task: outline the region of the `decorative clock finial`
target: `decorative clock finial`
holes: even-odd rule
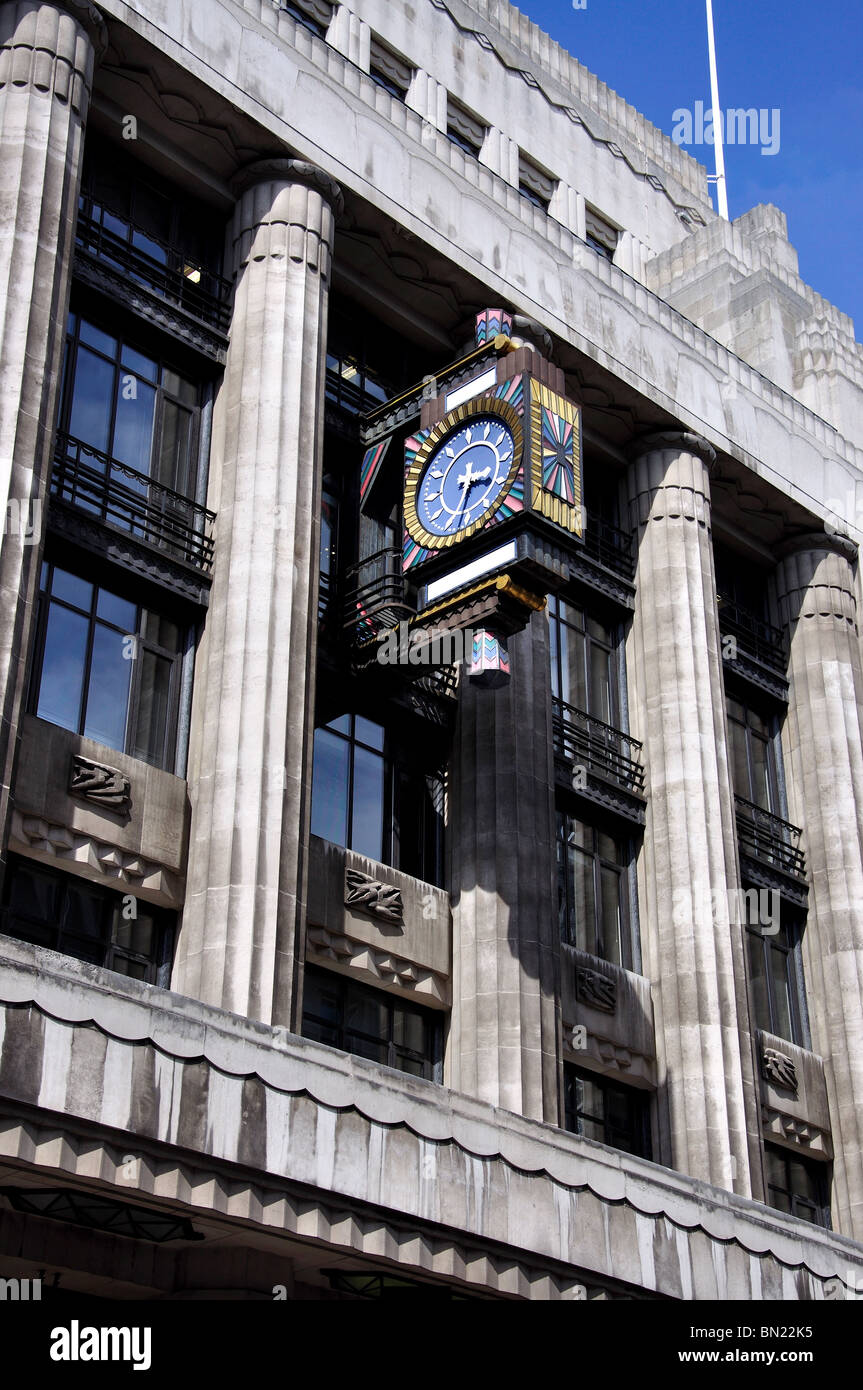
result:
[[[512,330],[512,314],[501,308],[487,308],[476,315],[476,342],[478,347],[488,343],[492,343],[497,336],[502,335],[509,338]]]
[[[473,684],[486,689],[496,689],[505,686],[510,680],[511,671],[509,654],[505,640],[497,634],[487,630],[475,630],[473,638],[473,651],[467,670],[467,675]]]

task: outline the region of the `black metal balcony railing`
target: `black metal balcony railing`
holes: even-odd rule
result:
[[[349,567],[344,573],[342,589],[343,595],[343,628],[358,643],[372,639],[380,632],[412,617],[416,607],[408,600],[402,566],[402,553],[399,547],[388,547],[380,550]]]
[[[735,796],[735,806],[738,837],[741,852],[760,862],[800,879],[806,879],[805,856],[799,847],[800,829],[740,796]]]
[[[205,571],[210,569],[213,556],[212,527],[216,517],[212,511],[75,438],[59,433],[56,440],[51,495],[137,538]]]
[[[644,785],[644,770],[640,762],[642,745],[622,732],[555,697],[553,701],[553,731],[555,751],[558,755],[576,764],[584,765],[588,771],[611,780],[628,791],[641,795]]]
[[[720,593],[718,597],[720,628],[722,632],[736,638],[739,645],[746,654],[773,670],[784,674],[787,663],[787,652],[784,636],[781,630],[766,622],[728,597]]]
[[[629,580],[634,577],[635,563],[632,551],[632,539],[630,535],[622,531],[601,518],[588,512],[584,534],[584,547],[587,555],[609,570]]]
[[[224,334],[229,328],[231,284],[224,277],[190,260],[181,249],[163,242],[125,217],[100,206],[99,211],[141,238],[154,248],[155,254],[148,253],[105,225],[85,200],[79,210],[76,232],[76,244],[84,253],[122,273],[126,279],[155,291],[162,298]]]

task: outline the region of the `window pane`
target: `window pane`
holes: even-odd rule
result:
[[[763,939],[760,934],[747,932],[749,947],[750,973],[754,1013],[757,1026],[769,1032],[773,1031],[768,999],[765,968]]]
[[[192,413],[168,400],[163,400],[162,431],[158,463],[154,475],[160,483],[185,496],[190,492],[191,460]]]
[[[562,625],[560,631],[561,653],[561,678],[562,682],[561,697],[565,702],[582,710],[586,709],[587,700],[585,678],[585,647],[583,633]]]
[[[116,357],[117,351],[117,340],[82,318],[80,328],[80,341],[93,347],[112,359]]]
[[[56,605],[52,603],[49,614],[37,709],[38,718],[77,732],[81,715],[81,700],[84,680],[89,622],[87,618]]]
[[[17,913],[56,924],[55,895],[56,879],[29,868],[21,868],[14,874],[10,895],[10,906],[13,913]]]
[[[787,952],[770,945],[769,956],[773,987],[774,1009],[774,1025],[773,1030],[777,1035],[790,1041],[793,1041],[791,998],[791,984],[789,976],[790,957]]]
[[[51,585],[51,592],[53,597],[60,598],[89,613],[92,607],[93,585],[59,568],[55,567],[53,571],[53,577]]]
[[[183,404],[194,408],[198,402],[198,388],[194,383],[182,377],[172,369],[165,367],[162,373],[162,383],[164,390],[174,396]]]
[[[574,923],[570,938],[578,948],[591,954],[595,954],[597,949],[596,932],[596,912],[593,859],[582,851],[576,849],[572,851]]]
[[[93,652],[84,731],[85,735],[109,747],[120,750],[124,749],[129,695],[131,682],[132,661],[124,656],[124,635],[96,623],[93,641]]]
[[[112,938],[116,946],[124,950],[140,955],[152,956],[154,950],[155,938],[155,929],[153,916],[139,910],[137,919],[125,919],[119,906],[118,906],[114,908]]]
[[[362,717],[357,716],[356,721],[355,734],[358,741],[375,749],[382,750],[384,745],[384,728]]]
[[[138,625],[137,606],[133,603],[125,600],[105,589],[99,589],[97,601],[97,616],[109,623],[121,629],[126,634],[136,634]]]
[[[589,713],[607,724],[612,723],[611,670],[609,653],[595,644],[590,645],[590,702]]]
[[[751,798],[754,803],[765,810],[772,810],[772,800],[769,781],[768,744],[758,736],[751,736],[750,743],[753,788]]]
[[[350,848],[379,861],[382,857],[383,830],[384,760],[377,754],[358,747],[355,749],[353,800]]]
[[[161,763],[165,752],[172,663],[169,659],[143,649],[138,656],[141,666],[138,706],[135,732],[131,754],[151,763]]]
[[[112,400],[114,392],[114,365],[97,356],[86,348],[80,346],[77,357],[69,429],[71,435],[104,453],[109,451]],[[88,466],[95,466],[95,461],[90,458],[84,458]]]
[[[62,926],[64,937],[67,932],[78,936],[96,939],[102,938],[104,930],[104,894],[97,889],[90,889],[82,884],[74,883],[67,886],[65,909]]]
[[[312,814],[312,834],[344,847],[347,840],[348,783],[350,745],[345,740],[323,729],[315,731]]]
[[[602,896],[601,909],[602,939],[598,944],[602,958],[615,964],[621,964],[621,917],[620,894],[620,875],[614,870],[602,867],[600,871],[601,892]]]
[[[149,475],[156,396],[154,388],[138,377],[133,375],[120,377],[117,394],[117,410],[112,457],[141,473]]]
[[[166,651],[176,653],[180,652],[180,630],[177,624],[159,614],[145,611],[142,615],[142,634],[145,639]]]
[[[736,794],[747,800],[753,800],[749,774],[746,746],[745,728],[735,722],[729,721],[729,732],[732,772],[733,789]]]
[[[158,366],[155,360],[151,359],[128,345],[124,343],[121,360],[124,370],[142,378],[147,381],[154,383],[158,380]]]

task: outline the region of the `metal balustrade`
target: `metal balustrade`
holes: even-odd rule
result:
[[[628,580],[633,579],[635,572],[635,562],[632,551],[632,540],[631,536],[603,519],[588,512],[583,539],[586,554],[601,565]]]
[[[742,797],[735,795],[735,809],[738,838],[741,852],[758,861],[802,880],[806,878],[805,855],[799,847],[800,829]]]
[[[213,557],[212,529],[216,513],[85,443],[66,434],[57,433],[51,485],[52,496],[131,535],[136,538],[204,571],[210,571]]]
[[[582,764],[591,772],[611,780],[631,793],[642,794],[644,786],[644,770],[641,764],[641,743],[620,731],[555,697],[553,701],[553,732],[555,751],[558,755],[576,764]]]
[[[388,547],[362,559],[345,570],[342,583],[343,603],[343,628],[359,643],[369,640],[385,629],[395,627],[415,614],[416,608],[408,599],[402,565],[402,553],[399,547]]]
[[[761,619],[751,612],[723,594],[718,595],[720,631],[736,639],[743,652],[777,673],[784,675],[787,664],[787,648],[782,631]]]
[[[85,200],[78,214],[75,245],[86,255],[123,273],[127,280],[145,286],[170,304],[225,334],[230,324],[231,283],[215,272],[193,263],[181,248],[162,242],[150,232],[100,204],[99,209],[162,251],[164,259],[149,254],[109,228],[92,212]]]

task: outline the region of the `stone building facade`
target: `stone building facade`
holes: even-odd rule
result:
[[[863,1277],[863,684],[858,549],[863,509],[863,353],[848,319],[801,281],[782,213],[759,206],[729,225],[712,212],[704,169],[503,0],[99,0],[6,0],[0,6],[0,465],[7,509],[0,558],[0,848],[4,867],[0,959],[0,1273],[107,1298],[357,1299],[391,1295],[540,1299],[825,1299],[852,1296]],[[431,600],[402,570],[404,445],[450,393],[465,401],[530,367],[579,407],[584,533],[557,552],[555,581],[530,603],[505,567],[467,592],[465,612],[511,614],[510,679],[490,689],[459,664],[368,661],[369,642],[414,623]]]

